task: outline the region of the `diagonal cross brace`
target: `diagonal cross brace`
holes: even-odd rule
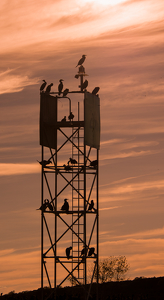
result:
[[[64,219],[59,215],[58,217],[63,221],[65,225],[67,225],[70,230],[78,237],[78,240],[79,238],[84,245],[84,241],[79,237],[81,236],[77,236],[79,235],[71,228],[73,226],[70,227]],[[76,219],[76,221],[77,221],[77,220]]]
[[[56,241],[44,254],[45,256],[57,242],[70,230],[68,229],[72,229],[71,228],[80,218],[83,214],[80,214],[78,218],[66,229],[68,230],[65,230],[65,231]]]
[[[82,261],[78,263],[76,267],[70,272],[61,261],[59,261],[60,263],[67,271],[69,273],[64,279],[58,286],[58,287],[62,285],[62,284],[70,275],[73,276],[72,274],[82,262]],[[75,279],[80,285],[80,282],[75,278]]]
[[[65,135],[67,138],[67,140],[58,148],[54,154],[51,154],[51,155],[50,159],[54,157],[64,146],[76,133],[80,128],[81,127],[77,128],[77,130],[73,133],[72,134],[69,138]],[[59,130],[64,134],[60,129]]]
[[[43,217],[46,227],[50,241],[54,254],[55,255],[54,245],[53,245],[51,237],[47,223],[45,217],[43,213]]]
[[[61,175],[60,171],[59,174],[68,182],[65,186],[57,195],[57,196],[52,199],[50,203],[51,203],[66,189],[70,184],[72,187],[71,183],[79,174],[80,172],[81,174],[82,169],[69,181],[62,175]]]

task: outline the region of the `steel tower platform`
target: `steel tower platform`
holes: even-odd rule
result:
[[[98,270],[99,252],[99,212],[98,185],[99,161],[100,129],[100,112],[99,97],[83,89],[85,72],[84,67],[80,66],[76,78],[80,78],[80,91],[75,91],[69,92],[66,96],[60,95],[56,92],[49,93],[41,92],[40,97],[40,120],[41,170],[41,279],[41,285],[42,291],[46,285],[53,290],[55,300],[58,287],[71,284],[81,285],[84,289],[85,299],[89,299],[90,288],[87,292],[85,288],[88,283],[92,284],[95,278],[94,274],[96,267]],[[71,108],[72,106],[76,112],[73,116]],[[88,272],[92,268],[92,273],[88,278]],[[60,114],[69,116],[61,119]],[[96,281],[98,284],[98,275]],[[78,101],[79,97],[81,102]]]

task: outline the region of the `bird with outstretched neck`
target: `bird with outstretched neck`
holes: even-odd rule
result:
[[[47,84],[47,83],[44,79],[43,82],[41,86],[40,87],[40,92],[42,92]]]
[[[79,61],[76,67],[82,65],[84,62],[86,58],[86,55],[82,55],[82,57]]]
[[[58,94],[59,96],[62,92],[63,88],[63,82],[61,82],[65,80],[61,79],[58,81],[60,82],[58,86]]]

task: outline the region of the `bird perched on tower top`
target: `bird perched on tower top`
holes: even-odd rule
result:
[[[58,86],[58,95],[60,95],[62,91],[63,87],[63,85],[62,81],[65,81],[62,79],[59,80],[60,84]]]
[[[82,65],[84,63],[86,56],[87,55],[82,55],[82,57],[79,61],[76,67]]]
[[[85,80],[83,84],[82,83],[81,88],[82,90],[86,90],[86,89],[88,85],[88,80]]]
[[[66,88],[63,92],[63,97],[66,97],[69,92],[69,89]]]
[[[41,93],[44,89],[47,83],[44,79],[43,82],[41,86],[40,87],[40,91]]]
[[[46,91],[47,94],[49,94],[51,90],[51,86],[53,86],[53,83],[51,83],[51,84],[47,86]]]
[[[92,92],[93,95],[96,95],[98,92],[100,88],[99,87],[95,87],[93,91]]]

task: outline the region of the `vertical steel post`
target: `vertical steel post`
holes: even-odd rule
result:
[[[81,92],[83,92],[83,87],[82,89],[83,81],[83,75],[80,75],[80,84]]]
[[[85,248],[84,265],[84,283],[86,286],[87,280],[86,259],[86,249],[87,251],[86,246],[86,150],[85,137],[85,133],[86,129],[84,126],[84,244]],[[84,101],[84,117],[85,115],[85,99]]]
[[[56,245],[57,237],[57,212],[56,214],[57,210],[57,129],[56,131],[56,146],[55,163],[55,225],[54,223],[55,227],[55,252],[54,265],[55,263],[54,270],[54,297],[56,300],[56,295],[57,279],[57,262],[56,258],[57,254],[57,243]],[[58,120],[58,116],[57,114],[57,118]],[[57,103],[58,105],[58,102]],[[57,110],[58,112],[58,109]]]
[[[97,281],[96,279],[97,283],[97,300],[98,300],[98,289],[99,291],[98,287],[99,279],[98,273],[99,275],[99,269],[98,271],[99,267],[99,150],[97,150],[97,163],[98,161],[97,168],[97,263],[96,261],[97,267],[96,265],[97,269]]]
[[[41,216],[41,284],[42,296],[42,300],[43,300],[43,211],[42,209]],[[42,164],[41,180],[41,207],[43,204],[43,166]],[[42,145],[41,150],[41,154],[42,160],[43,162],[44,153],[44,149]]]

